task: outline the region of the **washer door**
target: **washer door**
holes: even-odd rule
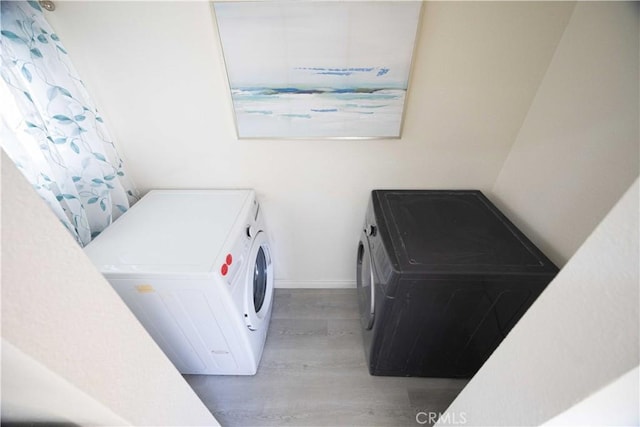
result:
[[[271,307],[273,292],[273,269],[271,256],[265,232],[259,231],[254,240],[249,255],[249,260],[245,285],[244,317],[248,328],[252,330],[258,330],[263,326],[268,326],[268,320],[267,316]]]
[[[359,243],[357,258],[357,287],[360,316],[361,323],[365,330],[370,330],[373,326],[375,315],[375,286],[373,266],[367,237],[363,235]]]

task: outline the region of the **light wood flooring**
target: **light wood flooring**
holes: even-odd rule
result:
[[[184,375],[188,382],[217,419],[224,426],[418,426],[415,417],[418,412],[443,412],[465,385],[468,380],[432,378],[378,377],[370,376],[366,366],[359,321],[355,289],[276,289],[272,319],[260,367],[256,376],[208,376]]]

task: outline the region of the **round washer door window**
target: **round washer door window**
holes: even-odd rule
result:
[[[254,266],[253,285],[253,299],[254,309],[256,313],[259,313],[264,303],[267,290],[267,278],[268,274],[267,269],[267,265],[265,253],[262,245],[258,250],[256,261]]]
[[[264,324],[272,304],[273,288],[273,267],[267,239],[265,232],[259,232],[254,239],[251,248],[248,259],[249,263],[245,283],[244,314],[245,321],[249,329],[254,330],[258,330]]]

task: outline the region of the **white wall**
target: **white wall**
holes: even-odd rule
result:
[[[639,365],[640,357],[639,353],[640,337],[638,301],[639,295],[639,197],[640,187],[637,180],[604,219],[533,305],[447,410],[449,419],[464,412],[468,425],[478,426],[487,425],[495,426],[538,425],[561,413],[619,378]],[[639,384],[637,380],[623,383],[626,392],[637,396]],[[628,410],[629,417],[622,424],[631,426],[638,409],[636,400]],[[612,414],[602,425],[608,425],[615,420],[619,420],[621,414]],[[597,419],[590,419],[588,424],[598,425]],[[570,423],[577,417],[566,417],[565,421]]]
[[[143,191],[154,188],[215,188],[254,187],[263,203],[275,246],[277,285],[282,286],[352,286],[354,282],[355,249],[369,193],[373,188],[474,188],[490,190],[514,140],[574,7],[573,3],[533,2],[435,2],[425,3],[402,139],[382,141],[243,141],[235,140],[228,90],[216,32],[207,2],[58,2],[58,9],[46,16],[61,37],[114,134],[134,180]]]
[[[546,422],[543,426],[580,426],[593,425],[614,426],[640,426],[640,392],[639,388],[640,380],[640,367],[635,368],[620,377],[559,415]]]
[[[505,164],[494,186],[492,197],[505,212],[551,259],[561,266],[566,262],[638,175],[639,149],[639,54],[640,2],[580,2],[576,7]]]
[[[1,348],[2,354],[2,397],[1,410],[3,423],[25,421],[41,424],[62,423],[68,423],[72,422],[79,425],[96,426],[118,426],[131,424],[60,376],[14,346],[2,338]]]
[[[138,425],[217,425],[216,421],[186,382],[142,327],[111,287],[98,272],[62,225],[2,151],[2,338],[3,344],[2,409],[3,421],[37,421],[50,416],[49,422],[65,416],[67,422],[111,424],[121,421]],[[44,396],[41,386],[88,406],[64,413],[56,396]],[[11,347],[6,361],[4,351],[6,341]],[[20,379],[20,372],[34,374]],[[8,375],[5,369],[13,370]]]

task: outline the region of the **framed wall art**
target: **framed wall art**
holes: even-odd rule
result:
[[[213,2],[213,4],[231,95],[237,134],[240,138],[400,138],[414,49],[421,12],[421,2],[415,1],[260,1]]]

